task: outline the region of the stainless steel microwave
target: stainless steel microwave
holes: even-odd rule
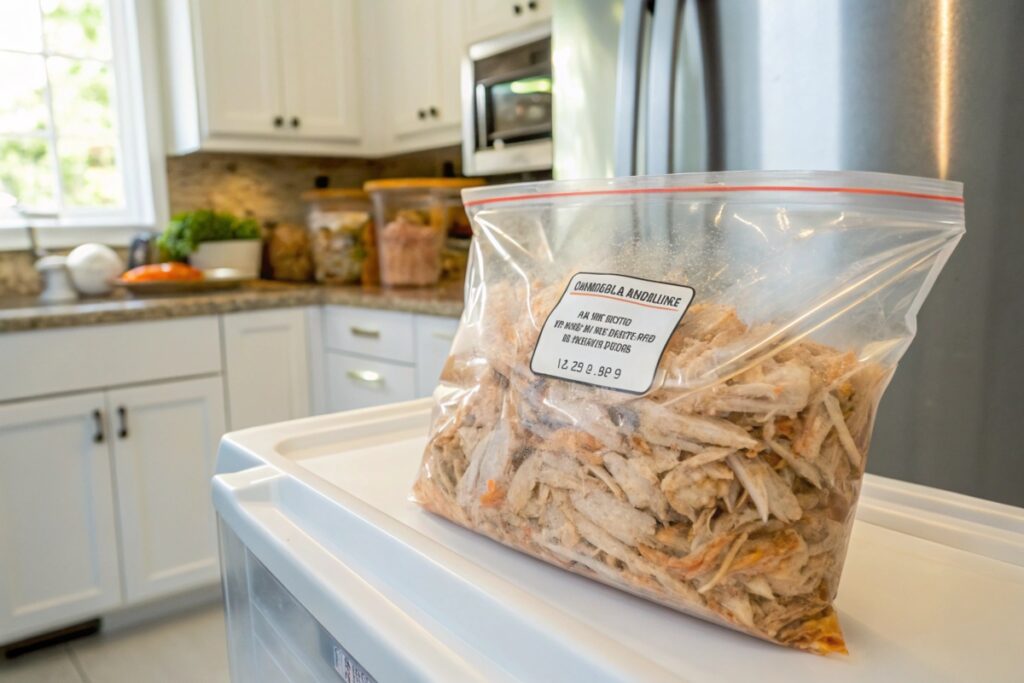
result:
[[[462,67],[463,139],[463,174],[468,175],[492,175],[550,169],[552,165],[552,95],[551,32],[549,24],[543,24],[512,34],[508,34],[470,46]]]

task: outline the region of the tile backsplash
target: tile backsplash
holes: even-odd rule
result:
[[[39,275],[34,268],[35,258],[29,250],[22,251],[0,251],[0,295],[34,295],[39,293],[40,289]]]
[[[327,176],[331,187],[359,187],[366,180],[378,177],[439,176],[448,161],[457,175],[461,168],[461,149],[457,146],[401,155],[384,159],[351,159],[221,153],[196,153],[185,156],[167,158],[168,195],[171,214],[202,208],[211,208],[257,219],[261,223],[303,223],[305,210],[300,195],[314,186],[314,179],[321,175]],[[38,275],[34,268],[35,258],[28,250],[0,251],[0,295],[37,295],[40,287]]]
[[[0,251],[0,296],[34,296],[40,292],[41,284],[38,272],[34,268],[36,257],[28,250],[16,250],[12,251]],[[115,250],[123,261],[127,261],[128,252],[127,248],[116,246]],[[50,249],[47,253],[66,255],[71,249]]]
[[[459,172],[461,165],[461,149],[456,146],[380,159],[352,159],[207,153],[167,158],[170,214],[202,208],[210,208],[256,219],[262,223],[303,223],[305,208],[300,196],[303,192],[314,187],[314,178],[327,175],[331,187],[360,187],[365,180],[378,177],[433,176],[440,175],[446,162],[450,162],[455,173]]]
[[[441,175],[447,169],[457,175],[461,173],[461,147],[449,147],[405,154],[379,159],[356,159],[224,153],[196,153],[184,156],[167,158],[168,197],[171,215],[184,211],[206,208],[230,212],[243,217],[251,217],[263,224],[304,223],[305,208],[300,196],[303,192],[314,187],[314,178],[327,175],[331,187],[358,187],[368,179]],[[33,295],[39,292],[39,279],[34,267],[35,258],[27,251],[0,251],[0,295]],[[548,172],[489,178],[489,182],[506,182],[548,178]]]

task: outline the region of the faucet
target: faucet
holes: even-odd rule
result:
[[[31,251],[36,258],[41,258],[47,255],[46,250],[39,247],[34,228],[33,221],[37,219],[59,218],[59,213],[52,211],[42,211],[22,205],[14,195],[4,191],[0,187],[0,208],[9,208],[24,220],[25,228]]]
[[[21,205],[14,195],[0,190],[0,208],[10,208],[25,221],[25,227],[31,251],[36,260],[35,266],[43,281],[43,290],[39,298],[43,303],[63,303],[76,300],[78,296],[71,284],[66,267],[66,258],[62,256],[48,256],[45,249],[40,248],[36,236],[33,220],[43,218],[56,218],[60,215],[56,212],[35,210]]]

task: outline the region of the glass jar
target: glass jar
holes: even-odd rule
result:
[[[317,282],[332,284],[348,284],[367,280],[368,259],[372,238],[372,221],[371,204],[365,192],[357,188],[326,188],[304,192],[301,198],[308,203],[307,217],[314,267],[314,276]]]
[[[381,284],[393,286],[422,286],[436,284],[440,278],[442,261],[441,257],[448,231],[454,218],[462,211],[461,190],[466,187],[482,185],[483,179],[443,178],[408,178],[367,181],[363,186],[373,201],[377,250]]]

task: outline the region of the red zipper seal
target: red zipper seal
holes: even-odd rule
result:
[[[697,186],[654,188],[638,188],[559,192],[513,195],[465,201],[466,206],[563,197],[642,194],[700,193],[757,192],[810,192],[869,195],[941,201],[960,204],[964,203],[963,197],[874,188],[802,186],[768,186],[764,185],[742,186],[729,186],[712,185],[708,186]]]

